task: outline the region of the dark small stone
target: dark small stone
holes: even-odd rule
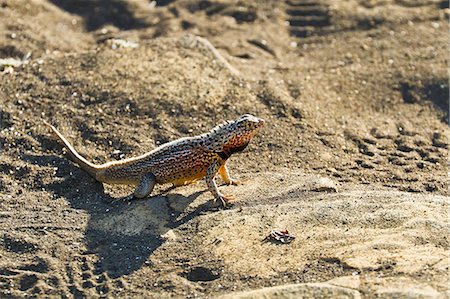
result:
[[[426,191],[430,192],[434,192],[437,191],[438,188],[437,187],[434,183],[425,183],[424,186]]]
[[[185,277],[190,281],[196,282],[203,281],[212,281],[217,279],[221,277],[220,276],[218,272],[205,267],[196,267],[185,273]]]

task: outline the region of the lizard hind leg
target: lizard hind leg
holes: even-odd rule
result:
[[[139,199],[143,198],[149,195],[152,191],[156,183],[156,177],[151,173],[146,173],[141,179],[134,192],[134,197],[138,198]]]

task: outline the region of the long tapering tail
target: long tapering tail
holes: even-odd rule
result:
[[[43,121],[45,124],[49,126],[52,130],[59,138],[67,149],[69,154],[74,161],[84,170],[88,172],[89,174],[95,178],[97,173],[100,168],[100,167],[88,161],[77,152],[74,148],[67,140],[54,126],[50,124],[45,121]]]

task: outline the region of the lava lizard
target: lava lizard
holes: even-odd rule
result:
[[[214,201],[219,200],[226,206],[227,202],[234,197],[220,194],[214,179],[218,172],[225,183],[237,185],[239,182],[230,177],[226,164],[227,160],[232,154],[244,150],[252,139],[264,125],[265,120],[246,113],[234,121],[228,121],[215,127],[210,132],[193,137],[185,137],[166,143],[147,153],[140,156],[98,165],[93,164],[80,155],[60,132],[53,126],[45,122],[64,144],[73,160],[98,181],[103,183],[135,185],[136,189],[133,194],[135,198],[143,198],[149,195],[156,184],[172,183],[175,187],[194,182],[205,177],[208,188],[214,196]]]

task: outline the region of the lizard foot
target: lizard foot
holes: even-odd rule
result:
[[[135,196],[132,194],[129,195],[124,197],[115,198],[110,202],[113,203],[122,202],[126,202],[128,203],[135,199]]]
[[[220,199],[224,207],[227,207],[228,206],[230,201],[232,201],[236,199],[233,195],[220,195]]]
[[[237,180],[231,179],[229,183],[227,184],[229,185],[233,185],[235,186],[242,185],[248,182],[248,179],[242,180]]]

